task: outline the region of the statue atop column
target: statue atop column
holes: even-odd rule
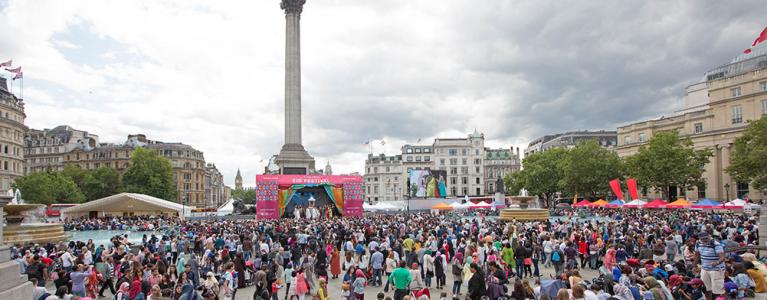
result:
[[[288,14],[292,13],[301,15],[303,5],[305,4],[306,0],[282,0],[280,5],[281,9],[285,10],[285,13]]]
[[[499,176],[496,181],[496,193],[500,193],[505,194],[506,192],[506,190],[504,186],[504,179]]]

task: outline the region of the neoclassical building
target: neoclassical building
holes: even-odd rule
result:
[[[686,89],[685,100],[685,108],[671,116],[629,124],[618,128],[618,146],[616,150],[619,156],[624,157],[632,155],[657,132],[676,130],[683,137],[690,137],[696,149],[710,148],[714,154],[705,168],[704,176],[706,184],[688,189],[684,187],[672,188],[671,198],[685,196],[692,200],[707,198],[718,200],[724,200],[747,197],[757,201],[764,199],[766,191],[759,191],[747,183],[734,180],[725,170],[729,165],[735,139],[742,134],[750,121],[759,119],[767,115],[767,53],[763,50],[749,55],[742,55],[733,62],[716,68],[706,73],[705,81],[690,86]],[[647,190],[644,196],[651,198],[660,196],[657,191]]]
[[[49,170],[59,171],[64,169],[65,154],[77,149],[89,150],[95,148],[98,144],[98,136],[84,131],[75,129],[67,125],[61,125],[51,129],[30,129],[26,132],[24,153],[25,161],[25,174]]]
[[[15,179],[20,176],[24,176],[24,135],[28,128],[24,124],[26,118],[23,100],[18,98],[9,91],[7,85],[6,78],[0,77],[0,190],[6,191],[10,189]]]

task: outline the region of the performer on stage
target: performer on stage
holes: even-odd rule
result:
[[[296,220],[300,220],[301,216],[301,209],[300,205],[297,205],[294,209],[294,215]]]

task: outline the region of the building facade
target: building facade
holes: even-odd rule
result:
[[[379,201],[402,201],[406,193],[406,180],[403,176],[403,166],[402,155],[386,156],[382,154],[376,156],[369,154],[365,164],[365,174],[363,177],[365,196],[365,201],[369,203],[376,203]]]
[[[555,148],[563,148],[568,149],[576,146],[579,142],[596,139],[601,146],[608,149],[614,150],[617,145],[617,131],[604,131],[606,130],[592,131],[586,130],[584,131],[575,131],[543,136],[530,142],[528,146],[524,151],[525,157],[531,154],[544,151]]]
[[[83,148],[76,148],[68,153],[64,154],[64,164],[71,163],[88,170],[104,167],[112,168],[123,173],[131,165],[131,152],[137,147],[143,147],[155,151],[161,156],[169,159],[173,167],[173,179],[177,188],[177,203],[198,207],[205,207],[207,202],[205,196],[205,170],[206,166],[203,153],[188,145],[180,143],[167,143],[149,140],[142,134],[130,135],[124,144],[111,144],[103,143],[94,148],[89,149]]]
[[[24,135],[28,128],[24,124],[26,118],[23,100],[18,98],[8,90],[6,79],[0,76],[0,189],[6,191],[10,189],[16,178],[24,175]]]
[[[485,149],[486,156],[484,162],[485,186],[485,192],[488,194],[496,192],[496,183],[498,178],[504,178],[509,174],[520,171],[521,165],[521,160],[519,156],[520,149],[517,147],[515,152],[513,147],[506,149]]]
[[[438,170],[446,171],[447,175],[446,181],[448,196],[481,196],[486,195],[485,190],[485,181],[484,162],[485,156],[484,135],[476,131],[465,138],[437,138],[434,142],[434,159],[435,163],[434,168]]]
[[[686,197],[693,200],[708,198],[725,201],[737,198],[748,198],[758,201],[765,198],[764,191],[758,191],[747,183],[734,181],[725,170],[730,164],[730,157],[733,150],[735,138],[741,135],[750,121],[759,119],[767,115],[767,53],[762,52],[743,55],[732,63],[718,67],[707,72],[705,82],[696,84],[687,88],[685,98],[686,108],[671,117],[665,117],[631,124],[617,128],[620,144],[617,148],[618,156],[625,157],[637,153],[640,146],[644,144],[657,132],[677,130],[681,137],[690,137],[696,149],[711,149],[714,155],[706,166],[703,176],[707,184],[694,187],[680,187],[672,188],[670,196]],[[642,189],[645,197],[660,197],[660,192]],[[702,84],[706,89],[701,89]]]
[[[26,174],[48,170],[59,171],[63,170],[65,154],[77,149],[89,150],[95,148],[98,144],[98,136],[87,132],[87,131],[78,130],[66,125],[62,125],[51,129],[46,129],[40,130],[34,129],[30,129],[26,132],[24,141],[25,173]]]
[[[205,207],[219,207],[224,204],[229,199],[225,197],[225,186],[223,182],[223,176],[222,174],[213,163],[207,163],[205,169],[205,182],[204,186],[205,192]]]

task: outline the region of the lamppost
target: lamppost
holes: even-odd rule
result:
[[[729,183],[726,183],[724,186],[726,193],[727,196],[726,197],[728,203],[730,200],[730,187]]]

